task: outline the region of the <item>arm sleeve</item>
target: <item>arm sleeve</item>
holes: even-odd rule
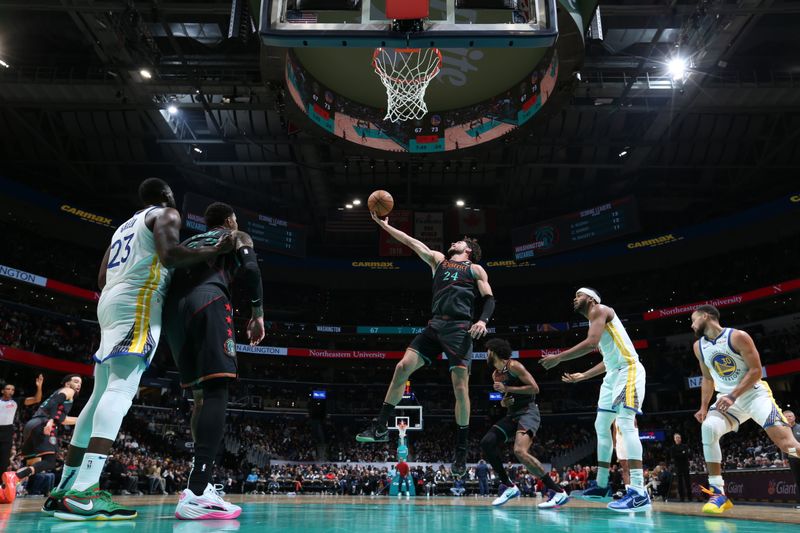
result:
[[[495,299],[493,295],[488,295],[483,297],[483,307],[480,316],[480,320],[488,324],[488,323],[492,316],[495,309]]]
[[[255,253],[252,247],[246,246],[242,246],[237,252],[243,267],[245,281],[250,298],[252,307],[261,307],[263,304],[263,291],[260,268],[259,268]]]

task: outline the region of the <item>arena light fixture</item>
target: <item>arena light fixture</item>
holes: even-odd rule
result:
[[[203,152],[203,150],[197,146],[193,146],[192,150],[197,153],[200,154],[204,153]]]
[[[352,201],[352,204],[356,206],[361,205],[361,201],[360,199],[356,199]]]
[[[10,65],[6,62],[4,60],[0,59],[0,66],[1,66],[5,68],[10,68]]]
[[[152,78],[152,74],[148,69],[142,68],[139,72],[140,76],[144,79],[148,80]]]
[[[178,113],[178,109],[177,106],[173,105],[169,105],[167,109],[168,113],[172,115],[174,115]]]
[[[679,56],[675,56],[667,62],[667,69],[670,76],[674,81],[683,80],[686,76],[688,68],[688,64],[687,59]]]
[[[350,209],[352,209],[354,205],[349,203],[345,205],[345,208]]]
[[[466,203],[462,200],[460,199],[456,201],[456,205],[459,207],[463,207],[465,204]]]

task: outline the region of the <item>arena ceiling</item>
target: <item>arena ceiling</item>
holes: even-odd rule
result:
[[[510,228],[632,193],[639,199],[644,226],[655,229],[679,218],[698,219],[737,209],[791,188],[800,165],[800,6],[788,0],[693,1],[663,0],[601,0],[602,40],[588,40],[586,62],[573,77],[574,95],[562,94],[564,104],[519,133],[479,151],[411,158],[343,146],[294,114],[283,90],[279,65],[283,50],[262,48],[248,15],[249,4],[237,1],[0,0],[0,57],[9,67],[0,67],[0,155],[3,175],[66,197],[81,196],[89,208],[129,212],[131,191],[143,176],[165,176],[181,190],[192,190],[312,226],[312,243],[347,246],[347,236],[325,236],[324,217],[353,197],[381,187],[393,191],[399,204],[412,209],[451,209],[456,196],[498,212],[498,227]],[[692,59],[691,73],[681,89],[665,78],[665,64],[679,40]],[[164,109],[174,103],[180,113],[171,117]],[[142,67],[151,71],[152,79],[143,79]]]

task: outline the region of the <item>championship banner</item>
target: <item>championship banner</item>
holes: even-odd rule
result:
[[[414,237],[428,246],[431,250],[444,251],[443,213],[439,212],[415,212],[414,217]]]
[[[22,350],[8,346],[0,345],[0,361],[9,361],[63,373],[77,373],[86,376],[93,376],[93,365],[73,362]]]
[[[99,301],[100,293],[82,288],[55,280],[50,279],[10,267],[4,265],[0,265],[0,276],[35,285],[64,294],[83,299],[96,302]]]
[[[393,257],[408,256],[412,255],[411,249],[390,236],[388,232],[384,231],[380,231],[379,236],[379,255],[382,257]],[[391,225],[404,233],[409,234],[413,234],[413,212],[406,210],[393,210],[390,215]]]
[[[800,279],[794,279],[785,282],[735,295],[724,297],[667,308],[650,311],[643,314],[644,320],[653,320],[691,313],[701,305],[712,305],[718,308],[722,308],[741,304],[747,302],[781,295],[784,293],[800,290]]]

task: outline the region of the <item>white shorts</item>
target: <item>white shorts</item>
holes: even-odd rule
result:
[[[163,297],[158,291],[133,289],[121,283],[108,290],[104,290],[98,303],[98,319],[101,330],[100,345],[93,358],[96,362],[101,363],[111,358],[128,355],[145,358],[149,364],[156,352],[161,332]]]
[[[765,429],[777,425],[788,426],[788,423],[774,399],[769,385],[763,381],[759,381],[751,390],[741,395],[725,413],[717,411],[727,419],[734,431],[738,431],[739,426],[751,418]],[[716,411],[716,407],[712,405],[709,411]],[[717,400],[724,394],[718,393]]]
[[[631,409],[638,414],[642,414],[641,408],[645,394],[646,372],[641,362],[635,364],[618,368],[607,372],[602,383],[598,403],[598,411],[602,411],[618,413],[621,407]]]

